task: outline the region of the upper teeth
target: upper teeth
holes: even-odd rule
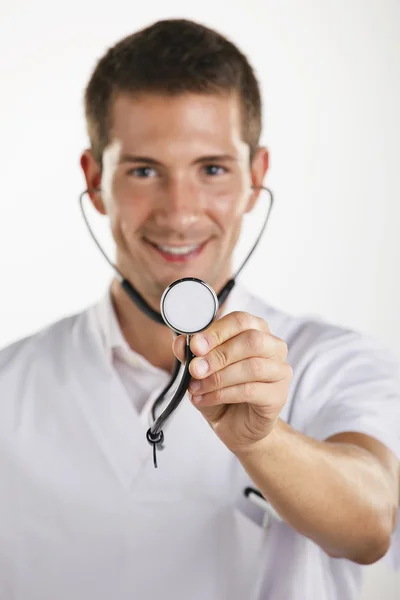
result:
[[[172,254],[186,254],[193,251],[199,247],[199,245],[184,246],[180,247],[176,247],[164,246],[158,245],[157,247],[161,249],[164,253],[165,252]]]

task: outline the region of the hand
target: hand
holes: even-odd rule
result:
[[[292,369],[286,361],[287,355],[287,346],[285,342],[272,335],[267,324],[263,319],[244,312],[233,312],[216,321],[207,329],[191,338],[190,347],[196,357],[191,361],[189,369],[192,378],[189,388],[193,403],[200,411],[225,445],[234,453],[246,452],[252,449],[272,431],[287,400],[289,384],[292,378]],[[173,350],[176,357],[183,362],[185,353],[186,336],[182,335],[174,339]]]

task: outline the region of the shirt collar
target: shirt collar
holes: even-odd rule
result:
[[[112,301],[111,290],[111,283],[110,283],[105,293],[96,306],[96,313],[97,321],[105,347],[111,361],[112,358],[112,351],[118,348],[122,348],[131,350],[122,333]]]

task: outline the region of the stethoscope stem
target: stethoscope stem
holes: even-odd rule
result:
[[[148,430],[146,434],[147,441],[153,446],[153,459],[154,465],[157,469],[156,451],[157,447],[161,447],[164,441],[164,437],[162,429],[166,422],[179,405],[184,397],[188,388],[191,377],[189,370],[190,361],[194,358],[194,355],[190,348],[190,343],[191,335],[186,335],[185,358],[185,365],[183,375],[176,391],[173,397],[166,407]]]

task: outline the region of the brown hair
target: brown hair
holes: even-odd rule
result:
[[[171,19],[157,22],[123,39],[109,49],[96,66],[85,91],[85,110],[88,133],[94,158],[101,166],[103,150],[109,142],[110,117],[113,100],[118,92],[139,93],[145,92],[178,95],[186,92],[199,93],[237,93],[242,106],[243,140],[249,144],[251,161],[258,146],[261,129],[261,100],[259,86],[253,70],[247,59],[233,43],[215,31],[192,21],[181,19]]]

